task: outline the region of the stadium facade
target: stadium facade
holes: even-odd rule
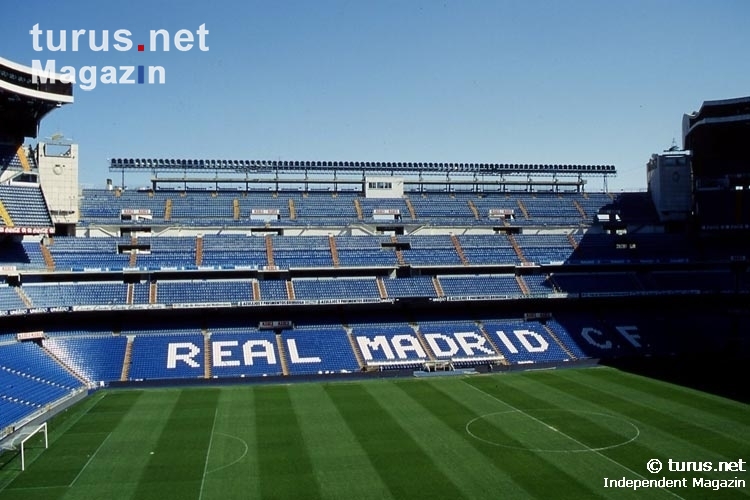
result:
[[[115,158],[109,163],[114,179],[101,189],[78,189],[78,146],[57,138],[25,148],[24,138],[36,138],[40,119],[53,108],[73,101],[70,87],[31,88],[27,68],[0,59],[0,261],[0,437],[9,435],[102,385],[306,377],[379,376],[435,370],[508,370],[689,353],[746,355],[747,296],[750,286],[747,269],[748,239],[736,235],[748,229],[750,168],[743,149],[750,121],[747,98],[704,103],[699,112],[685,117],[683,146],[653,155],[647,166],[649,192],[613,194],[586,189],[592,179],[606,180],[617,173],[612,165],[540,165],[154,158]],[[129,190],[124,181],[131,171],[150,173],[151,186]]]

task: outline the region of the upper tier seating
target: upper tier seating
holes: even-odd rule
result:
[[[375,278],[322,278],[320,279],[293,279],[295,298],[299,300],[332,300],[363,299],[378,300],[380,296]]]
[[[416,277],[392,279],[383,280],[388,298],[430,297],[431,298],[437,297],[437,293],[432,278],[425,276],[416,276]]]
[[[82,270],[86,268],[117,269],[123,269],[128,267],[129,255],[118,254],[118,244],[130,243],[130,239],[118,238],[88,238],[66,237],[56,237],[53,244],[48,247],[54,261],[56,270]]]
[[[526,259],[537,264],[548,264],[556,262],[563,262],[572,254],[574,250],[566,234],[521,234],[515,236],[515,240],[521,248]]]
[[[22,170],[22,164],[17,153],[18,149],[18,145],[14,145],[0,144],[0,169],[4,169],[8,168],[16,170]]]
[[[442,276],[438,279],[446,296],[457,297],[505,296],[520,296],[522,292],[514,275],[500,275],[496,276]]]
[[[14,226],[19,227],[42,227],[47,228],[52,227],[52,222],[48,208],[40,187],[28,185],[14,185],[0,184],[0,201],[6,210]],[[0,218],[0,225],[6,226],[5,221]]]
[[[19,269],[43,269],[46,265],[41,253],[41,247],[38,242],[30,241],[19,242],[13,241],[4,241],[0,243],[0,265],[4,266],[7,265],[14,266]]]
[[[475,265],[490,264],[519,264],[519,259],[508,238],[503,235],[461,235],[457,237],[464,254],[469,263]]]
[[[26,308],[26,306],[19,296],[14,288],[9,287],[6,285],[0,285],[0,310],[5,310],[22,309]]]
[[[598,209],[597,205],[612,202],[607,195],[596,194],[586,197],[579,193],[484,193],[480,195],[469,193],[450,193],[408,194],[408,200],[413,210],[413,217],[405,198],[381,199],[366,198],[356,193],[340,192],[334,196],[328,192],[285,192],[271,193],[222,190],[217,192],[160,190],[155,192],[123,191],[118,197],[114,191],[85,189],[81,201],[82,224],[103,224],[120,223],[120,214],[123,209],[151,209],[152,223],[197,226],[232,226],[254,224],[261,226],[264,222],[259,215],[254,217],[253,211],[276,211],[278,216],[271,216],[275,225],[300,225],[339,226],[357,222],[358,216],[355,207],[355,199],[359,203],[364,221],[372,223],[374,210],[396,210],[399,214],[396,221],[438,225],[497,225],[503,222],[489,217],[490,209],[514,210],[514,218],[508,223],[524,226],[573,226],[590,223]],[[582,216],[574,201],[585,209],[587,217]],[[528,220],[522,212],[519,204],[527,208]],[[469,203],[473,204],[480,218],[477,218]],[[235,217],[235,202],[239,211],[239,218]],[[167,201],[171,208],[167,219]],[[294,206],[294,215],[289,209]]]
[[[158,284],[158,303],[168,304],[187,303],[232,302],[253,301],[251,281],[247,280],[220,280],[194,281],[165,281]]]
[[[35,284],[30,284],[23,287],[24,291],[31,300],[34,307],[50,307],[84,305],[124,305],[126,301],[127,287],[122,283],[110,282],[112,283],[84,283],[47,285]]]

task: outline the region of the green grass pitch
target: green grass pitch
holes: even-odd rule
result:
[[[0,457],[0,499],[242,499],[251,498],[429,499],[574,498],[744,498],[750,496],[748,487],[719,489],[693,487],[691,478],[750,480],[749,472],[669,472],[666,461],[750,461],[750,413],[746,404],[605,367],[474,376],[191,388],[103,390],[50,421],[50,449],[43,450],[39,441],[31,441],[26,472],[20,472],[20,459],[7,452]],[[688,477],[688,488],[605,489],[603,479],[655,479]],[[645,464],[656,457],[666,465],[659,474],[650,474]]]

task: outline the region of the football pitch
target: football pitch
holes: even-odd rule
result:
[[[742,498],[750,496],[748,465],[750,458],[750,413],[746,404],[609,368],[594,368],[471,376],[160,389],[117,389],[100,391],[50,421],[50,448],[44,451],[41,439],[30,441],[26,472],[20,472],[20,457],[6,451],[0,458],[0,499],[230,499],[263,498],[419,499],[584,498]],[[676,471],[669,468],[685,468],[677,462],[699,462],[701,471]],[[648,472],[647,463],[657,458],[664,467],[657,473]],[[642,480],[662,480],[637,490],[633,486]],[[704,463],[730,470],[706,471]],[[605,487],[606,479],[620,481]]]

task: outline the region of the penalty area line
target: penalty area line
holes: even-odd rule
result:
[[[69,488],[72,487],[95,457],[102,447],[112,434],[110,431],[94,452],[86,463],[73,480],[68,486]]]
[[[557,429],[553,429],[562,436],[583,447],[638,477],[642,479],[646,480],[647,478],[623,464],[611,458],[599,451],[590,447],[577,439]],[[541,420],[495,396],[471,384],[465,380],[462,381],[477,391],[519,413],[538,423],[551,428],[553,428]],[[661,489],[679,499],[684,500],[684,498],[670,490],[662,487]]]

